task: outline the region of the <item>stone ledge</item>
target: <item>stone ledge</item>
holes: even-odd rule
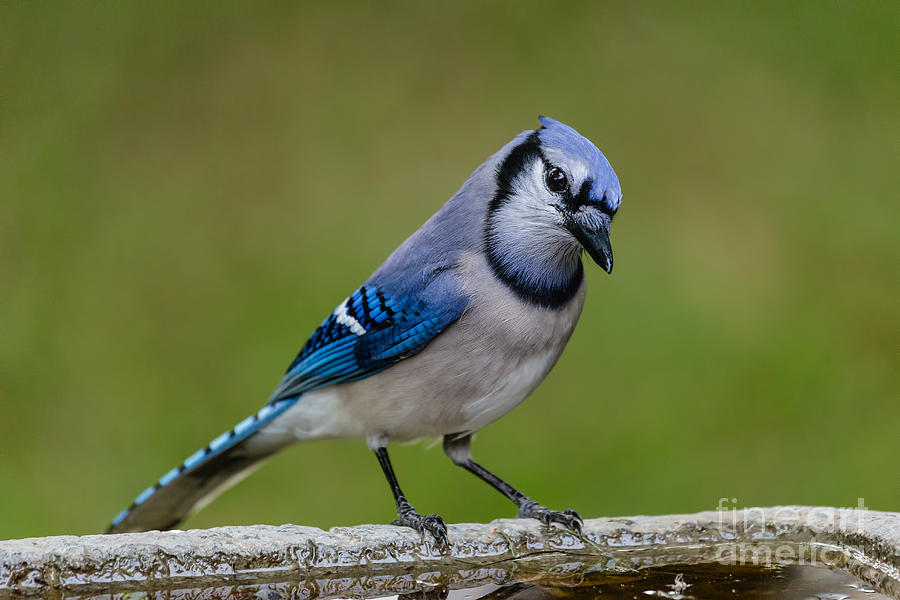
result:
[[[727,552],[741,544],[792,543],[833,550],[849,557],[857,574],[891,593],[900,593],[900,513],[818,507],[787,506],[679,515],[587,519],[583,539],[559,527],[547,528],[534,520],[504,519],[485,524],[450,524],[450,551],[440,552],[431,541],[408,529],[387,525],[364,525],[324,530],[296,525],[227,527],[199,530],[81,536],[61,536],[0,541],[0,597],[57,590],[78,591],[132,587],[159,589],[167,586],[241,580],[310,577],[336,572],[353,573],[411,569],[473,571],[508,561],[521,561],[550,553],[563,554],[616,569],[701,560],[708,562],[727,558]]]

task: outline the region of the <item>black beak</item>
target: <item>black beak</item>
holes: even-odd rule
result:
[[[604,269],[607,273],[611,273],[613,265],[613,258],[609,235],[609,218],[604,218],[602,225],[595,231],[584,228],[580,223],[570,216],[566,220],[567,227],[584,249],[599,266]]]

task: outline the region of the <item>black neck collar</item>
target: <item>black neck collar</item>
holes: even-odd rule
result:
[[[519,297],[527,302],[551,309],[559,309],[568,303],[578,292],[584,277],[583,266],[579,255],[564,265],[559,265],[560,272],[558,277],[552,278],[530,276],[528,265],[525,261],[518,268],[511,265],[511,261],[502,259],[493,234],[493,219],[499,208],[509,201],[514,179],[534,157],[543,159],[538,133],[536,130],[521,144],[513,148],[498,168],[496,178],[497,190],[489,205],[485,224],[484,239],[486,256],[493,273]]]

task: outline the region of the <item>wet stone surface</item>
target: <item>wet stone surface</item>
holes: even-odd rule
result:
[[[631,577],[674,565],[755,565],[813,567],[829,574],[829,567],[890,596],[900,596],[900,513],[803,507],[775,507],[695,514],[586,520],[583,537],[557,527],[548,528],[533,520],[500,520],[487,524],[450,525],[450,551],[442,551],[429,539],[402,527],[370,525],[334,528],[329,531],[295,525],[239,527],[133,534],[36,538],[0,542],[0,598],[34,594],[59,597],[117,594],[121,597],[199,597],[227,597],[234,594],[292,598],[361,597],[460,589],[489,585],[506,587],[499,597],[507,597],[509,585],[558,575],[586,580],[601,575]],[[842,592],[850,599],[869,592],[850,588]]]

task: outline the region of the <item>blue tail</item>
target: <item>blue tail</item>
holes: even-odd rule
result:
[[[284,436],[256,436],[259,431],[297,402],[299,396],[280,400],[267,405],[258,412],[243,420],[231,430],[217,437],[206,447],[196,452],[181,464],[164,475],[152,486],[143,491],[130,506],[117,515],[105,533],[119,533],[173,528],[191,514],[204,506],[220,493],[247,475],[265,459],[295,440]]]

